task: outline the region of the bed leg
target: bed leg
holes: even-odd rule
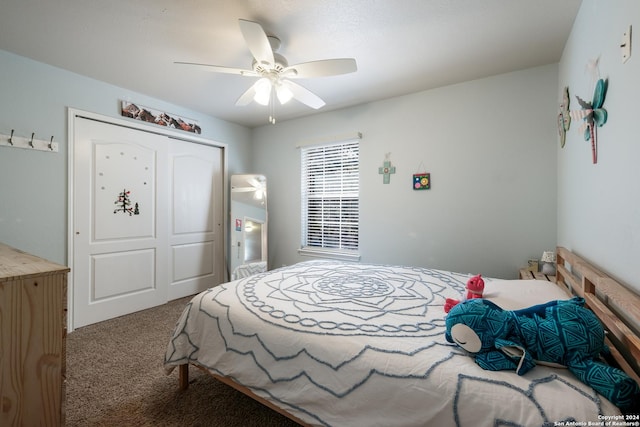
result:
[[[188,388],[189,382],[189,369],[188,371],[189,364],[178,365],[179,371],[179,389],[181,390],[185,390]]]

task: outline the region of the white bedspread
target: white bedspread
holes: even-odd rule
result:
[[[165,366],[168,373],[177,365],[189,362],[230,378],[310,424],[338,426],[542,426],[564,421],[599,421],[599,415],[620,413],[615,407],[565,370],[538,366],[521,378],[513,372],[484,371],[461,349],[446,342],[443,305],[446,297],[461,298],[469,275],[420,268],[356,264],[327,261],[310,261],[231,282],[208,290],[196,296],[185,308],[167,348]],[[550,282],[530,280],[508,281],[486,279],[484,296],[507,309],[516,309],[556,299],[565,299],[566,295]]]

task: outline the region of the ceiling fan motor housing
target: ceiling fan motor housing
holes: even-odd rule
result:
[[[274,52],[274,59],[275,63],[271,67],[270,64],[265,64],[259,63],[254,59],[252,62],[252,69],[256,72],[262,75],[263,74],[268,73],[272,71],[276,71],[278,73],[282,72],[286,68],[288,67],[288,62],[284,56]]]

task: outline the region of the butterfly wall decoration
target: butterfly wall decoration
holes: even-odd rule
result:
[[[603,107],[608,84],[607,80],[599,79],[596,84],[592,102],[588,102],[576,96],[577,102],[583,108],[580,110],[573,110],[569,112],[572,119],[577,120],[583,119],[584,123],[579,129],[584,135],[585,142],[591,140],[593,165],[597,163],[597,127],[601,127],[607,122],[607,111]]]

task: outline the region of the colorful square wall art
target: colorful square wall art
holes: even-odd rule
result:
[[[430,189],[431,185],[430,173],[420,173],[416,174],[413,174],[413,189],[416,190],[425,190]]]

